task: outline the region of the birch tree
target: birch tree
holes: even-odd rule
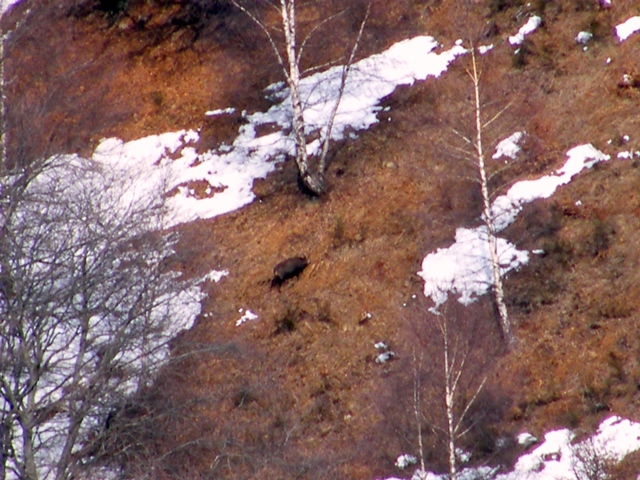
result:
[[[325,190],[324,175],[332,130],[336,114],[342,97],[349,72],[354,61],[369,13],[369,4],[348,56],[343,61],[337,99],[325,124],[320,127],[320,147],[317,153],[310,152],[307,136],[312,133],[312,129],[305,119],[305,100],[302,96],[301,83],[304,73],[301,66],[303,54],[312,36],[318,33],[324,26],[340,14],[327,15],[315,25],[313,25],[303,37],[300,33],[297,19],[296,0],[264,0],[267,7],[276,11],[280,19],[279,29],[272,28],[266,20],[260,16],[257,10],[246,5],[239,0],[231,0],[232,4],[249,16],[265,35],[272,50],[288,87],[291,104],[291,127],[294,146],[293,156],[295,160],[302,185],[310,193],[317,196],[322,195]],[[316,70],[325,66],[314,66]]]
[[[441,371],[431,370],[431,387],[436,387],[436,397],[431,397],[427,415],[422,401],[421,386],[419,371],[423,365],[423,354],[418,365],[414,352],[413,412],[416,420],[418,444],[421,468],[414,478],[419,478],[425,470],[424,445],[422,428],[423,418],[427,420],[430,427],[446,445],[448,476],[450,480],[458,478],[460,467],[460,446],[462,439],[475,427],[470,415],[487,381],[486,375],[473,378],[470,363],[470,345],[464,341],[462,334],[452,332],[448,317],[444,314],[435,315],[434,321],[440,338],[430,340],[430,358],[434,359],[434,354],[441,357],[437,363]]]
[[[504,281],[498,244],[496,216],[500,213],[493,211],[491,203],[493,195],[489,185],[491,176],[486,160],[485,130],[503,115],[506,110],[510,107],[513,101],[488,118],[484,111],[481,87],[482,72],[478,65],[477,50],[472,41],[469,51],[471,65],[464,68],[472,84],[473,90],[473,120],[472,135],[465,135],[457,129],[452,129],[465,143],[465,148],[460,149],[462,156],[472,164],[475,171],[474,179],[479,187],[481,202],[481,220],[484,226],[491,273],[492,296],[497,310],[500,327],[508,348],[513,348],[516,342],[505,301]]]
[[[487,230],[489,252],[491,261],[493,284],[493,293],[503,334],[509,347],[513,347],[515,343],[515,337],[511,328],[511,324],[505,302],[503,280],[497,243],[496,229],[491,206],[491,198],[489,192],[487,172],[485,161],[485,153],[483,143],[483,129],[491,124],[503,111],[484,123],[480,93],[480,74],[477,67],[476,56],[476,49],[473,44],[470,50],[472,62],[472,68],[468,73],[473,83],[475,104],[475,122],[476,132],[474,144],[476,156],[476,162],[482,197],[482,218]]]
[[[445,435],[447,442],[449,476],[450,480],[456,480],[458,473],[458,463],[457,456],[459,440],[472,428],[463,426],[467,415],[486,383],[486,376],[482,379],[469,400],[458,408],[461,396],[460,389],[460,381],[465,368],[469,352],[463,349],[451,338],[446,318],[441,315],[438,327],[442,336],[443,349],[444,398],[446,421],[446,430]]]

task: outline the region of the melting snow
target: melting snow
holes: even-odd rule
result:
[[[477,296],[485,294],[492,284],[492,267],[488,242],[488,234],[485,226],[481,226],[474,229],[458,228],[455,235],[455,243],[447,248],[442,248],[426,256],[422,264],[422,270],[417,273],[425,280],[424,294],[434,301],[436,309],[447,301],[449,292],[455,292],[460,295],[459,302],[465,305],[469,305],[475,301]],[[520,265],[528,262],[528,252],[517,250],[514,245],[502,238],[498,238],[498,252],[501,263],[501,272],[505,274]]]
[[[593,35],[592,33],[584,31],[580,31],[577,35],[575,39],[576,42],[581,44],[585,44],[589,42],[592,39]]]
[[[534,180],[527,180],[518,182],[509,189],[506,195],[499,196],[492,204],[492,213],[496,230],[501,231],[513,222],[521,210],[523,205],[539,198],[548,198],[555,192],[557,188],[570,182],[572,178],[583,170],[590,168],[596,163],[609,160],[610,156],[603,153],[596,149],[590,144],[586,144],[573,148],[567,152],[568,159],[564,165],[553,174]]]
[[[517,443],[527,448],[532,445],[537,443],[538,439],[534,436],[527,432],[523,432],[525,433],[522,433],[517,436]]]
[[[407,454],[403,454],[398,457],[395,464],[401,470],[406,468],[409,466],[414,465],[417,463],[417,459],[415,456]]]
[[[218,283],[224,276],[228,276],[230,271],[226,270],[219,271],[217,270],[213,270],[207,274],[203,276],[200,282],[208,281]]]
[[[20,2],[22,0],[0,0],[0,15],[4,14],[11,6]]]
[[[230,108],[222,109],[218,109],[210,111],[205,112],[206,117],[207,116],[217,116],[225,114],[231,114],[235,113],[235,108],[229,107]]]
[[[554,480],[564,478],[575,478],[573,467],[581,461],[575,456],[575,452],[583,448],[593,451],[614,459],[619,462],[628,454],[640,448],[640,424],[614,416],[603,421],[595,435],[576,445],[570,444],[575,435],[568,429],[553,431],[546,434],[544,442],[530,453],[521,457],[516,464],[513,472],[497,476],[495,480],[517,480],[525,478],[529,480]]]
[[[239,129],[239,134],[232,144],[198,155],[192,143],[198,140],[198,132],[184,130],[157,135],[126,143],[114,138],[105,140],[97,148],[92,158],[102,162],[129,166],[132,178],[136,178],[142,191],[163,187],[173,195],[168,198],[171,215],[168,226],[204,218],[209,218],[235,210],[251,202],[255,197],[251,189],[255,179],[264,177],[274,169],[277,163],[293,152],[293,141],[290,135],[290,101],[288,91],[281,82],[266,89],[270,97],[281,101],[266,112],[259,112],[246,116],[247,123]],[[432,37],[422,36],[397,43],[384,52],[364,59],[353,65],[336,116],[331,139],[338,140],[351,130],[367,129],[377,121],[380,100],[394,91],[398,85],[413,83],[431,76],[440,76],[457,56],[467,52],[461,45],[439,53],[434,52],[439,45]],[[339,66],[302,79],[301,91],[306,107],[304,114],[310,135],[324,127],[336,101],[342,70]],[[187,188],[190,182],[203,181],[210,185],[203,196],[198,196],[193,188]],[[270,134],[258,136],[256,127],[266,124],[274,125],[278,128]],[[320,140],[308,144],[309,153],[314,154],[320,149]],[[230,113],[231,108],[206,112],[210,115]]]
[[[447,248],[440,248],[436,252],[428,254],[423,261],[422,268],[418,273],[425,281],[424,294],[435,302],[435,310],[447,301],[449,292],[458,293],[460,303],[467,305],[475,301],[476,297],[485,294],[492,285],[492,266],[489,252],[487,230],[484,225],[474,229],[462,228],[457,229],[454,244]],[[564,165],[553,174],[536,179],[518,182],[511,187],[506,194],[496,198],[492,205],[493,224],[498,233],[513,222],[525,204],[537,199],[550,197],[558,187],[567,183],[578,173],[598,162],[611,158],[588,144],[575,147],[567,152],[568,159]],[[504,239],[498,237],[498,251],[502,275],[528,262],[529,252],[517,250],[515,246]]]
[[[542,22],[542,18],[534,15],[529,18],[526,24],[521,27],[516,35],[510,36],[508,40],[511,45],[519,45],[523,43],[525,36],[533,32],[540,26]]]
[[[241,317],[241,318],[236,321],[236,326],[239,326],[248,321],[255,320],[259,317],[258,316],[249,310],[246,310]],[[245,310],[241,308],[240,310],[239,308],[239,313],[241,313]]]
[[[622,151],[617,154],[617,158],[622,159],[632,159],[635,157],[640,157],[640,151]]]
[[[386,363],[394,358],[395,358],[396,354],[394,352],[390,351],[386,351],[377,356],[375,360],[376,363],[382,364]]]
[[[575,478],[574,468],[579,471],[583,466],[580,459],[574,452],[596,452],[601,455],[619,462],[628,454],[640,449],[640,424],[631,422],[616,416],[612,416],[601,423],[597,432],[591,437],[576,444],[571,444],[575,436],[570,430],[565,429],[548,432],[545,436],[545,441],[531,452],[520,457],[512,472],[488,477],[497,480],[554,480]],[[468,468],[459,473],[459,479],[486,478],[482,476],[492,473],[492,469],[485,467],[477,469]],[[445,480],[448,476],[418,470],[411,479]],[[520,434],[517,439],[521,438],[526,441],[531,439],[530,434]],[[401,480],[393,477],[386,480]]]
[[[615,27],[618,38],[620,42],[625,40],[634,33],[640,30],[640,16],[636,16],[629,19],[623,23]]]
[[[521,148],[518,144],[522,139],[524,135],[524,132],[515,132],[510,136],[504,139],[497,144],[495,154],[491,157],[494,159],[498,159],[503,156],[515,159]]]

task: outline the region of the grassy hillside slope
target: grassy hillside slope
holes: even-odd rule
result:
[[[334,146],[327,175],[329,194],[312,200],[299,193],[293,162],[282,163],[276,172],[254,186],[259,200],[235,213],[183,226],[174,266],[190,276],[227,268],[231,275],[208,285],[204,311],[196,326],[175,341],[175,361],[128,416],[136,419],[115,430],[111,452],[133,475],[154,478],[371,478],[399,473],[393,464],[398,454],[418,451],[412,401],[415,359],[421,357],[425,405],[436,420],[441,407],[437,369],[441,352],[417,272],[425,255],[452,242],[456,227],[478,225],[479,198],[469,165],[458,159],[455,148],[461,145],[452,128],[471,133],[472,91],[462,58],[440,78],[399,89],[386,100],[377,125],[355,138]],[[488,385],[472,414],[477,423],[465,441],[476,463],[511,463],[519,447],[498,440],[527,429],[537,435],[561,425],[588,431],[610,412],[640,421],[640,337],[637,324],[640,314],[640,160],[612,160],[582,174],[550,199],[529,204],[505,235],[520,248],[545,250],[506,280],[507,299],[519,344],[513,351],[505,351],[490,301],[484,298],[464,310],[453,301],[447,311],[461,338],[471,340],[471,376],[488,376]],[[262,90],[282,77],[260,33],[244,15],[223,2],[149,1],[131,0],[123,10],[108,2],[34,0],[32,11],[11,40],[8,49],[10,148],[19,159],[59,152],[89,153],[100,138],[114,135],[128,140],[181,128],[201,129],[201,151],[234,137],[241,117],[206,118],[204,111],[232,106],[252,112],[269,107]],[[517,179],[535,178],[563,165],[568,148],[588,142],[608,154],[640,148],[640,33],[620,44],[612,28],[640,11],[633,0],[615,0],[612,8],[601,8],[596,0],[493,0],[465,3],[455,0],[375,1],[360,53],[363,57],[416,34],[432,35],[448,49],[458,37],[495,45],[483,59],[483,94],[493,109],[511,105],[487,133],[490,153],[497,141],[519,129],[527,134],[520,163],[496,177],[492,186],[497,194]],[[351,4],[354,10],[308,47],[309,66],[334,58],[357,29],[361,3],[328,0],[301,5],[301,17],[312,24],[322,14]],[[270,288],[271,270],[281,259],[304,253],[311,263],[298,279]],[[541,15],[544,26],[528,37],[517,55],[507,41],[532,13]],[[440,437],[425,427],[430,469],[442,468],[446,459]],[[396,362],[375,363],[375,342],[386,341],[397,355]],[[236,328],[240,309],[251,309],[260,318]],[[573,40],[581,29],[595,34],[586,51]],[[639,462],[630,457],[618,478],[628,478]],[[118,434],[135,441],[135,447],[120,451]],[[22,15],[24,4],[3,20],[8,27]],[[633,79],[630,85],[621,84],[624,73]]]

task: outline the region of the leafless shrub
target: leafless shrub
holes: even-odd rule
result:
[[[595,441],[592,436],[590,438],[572,446],[571,449],[573,455],[571,467],[576,479],[577,480],[607,480],[611,478],[611,473],[618,462],[616,457],[607,448],[607,444],[600,444]]]

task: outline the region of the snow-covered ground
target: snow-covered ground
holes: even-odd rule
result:
[[[499,473],[490,467],[468,468],[459,473],[458,480],[471,480],[481,478],[492,478],[496,480],[572,480],[576,478],[596,478],[585,476],[592,461],[601,461],[600,465],[608,462],[619,463],[627,454],[640,449],[640,423],[635,423],[613,415],[603,421],[595,434],[579,442],[574,443],[575,434],[567,429],[552,431],[546,434],[543,442],[539,443],[532,435],[520,434],[532,445],[529,452],[522,455],[517,462],[513,471],[506,473]],[[422,471],[417,469],[410,480],[447,480],[447,475]],[[404,469],[416,463],[416,457],[408,454],[401,454],[396,463],[397,468]],[[403,480],[394,476],[385,480]]]
[[[616,33],[620,42],[624,41],[628,38],[633,34],[640,31],[640,16],[636,16],[630,18],[626,21],[616,27]]]
[[[0,0],[0,16],[6,12],[12,5],[16,4],[22,0]]]
[[[170,215],[169,226],[200,219],[210,218],[238,209],[254,200],[252,189],[253,181],[273,171],[277,163],[293,152],[293,141],[289,134],[291,109],[288,91],[279,83],[266,88],[270,97],[279,101],[267,111],[245,115],[246,124],[241,127],[233,143],[198,155],[193,145],[199,139],[198,132],[185,130],[156,135],[125,143],[116,138],[105,139],[96,148],[93,158],[106,165],[130,166],[132,178],[139,179],[141,193],[161,188],[172,194],[169,199]],[[377,122],[380,100],[394,91],[397,86],[410,84],[428,77],[441,75],[455,58],[466,51],[461,45],[437,53],[438,44],[432,37],[422,36],[397,43],[386,51],[361,60],[353,65],[336,116],[331,138],[338,140],[350,133],[366,129]],[[336,67],[302,79],[301,92],[307,107],[304,114],[311,133],[324,127],[336,101],[342,68]],[[272,124],[277,127],[275,132],[260,137],[256,132],[260,125]],[[201,180],[207,183],[204,193],[195,191],[190,185]],[[212,116],[233,112],[232,107],[205,112]],[[317,141],[308,145],[310,155],[316,153],[320,146]]]
[[[433,300],[436,309],[446,301],[450,292],[458,294],[460,302],[467,305],[473,302],[477,296],[484,295],[493,284],[490,253],[488,245],[488,233],[485,226],[480,226],[473,229],[458,227],[454,244],[447,248],[442,248],[426,256],[418,273],[425,281],[424,294]],[[574,176],[598,162],[609,160],[609,156],[604,154],[589,144],[576,147],[567,152],[568,159],[562,168],[550,175],[544,176],[536,180],[528,180],[517,182],[503,195],[496,198],[492,205],[492,222],[497,233],[503,230],[514,221],[525,204],[539,198],[549,198],[559,186],[569,183]],[[498,252],[501,264],[501,270],[504,274],[528,262],[529,253],[518,249],[505,239],[498,238]],[[513,146],[514,134],[498,144],[511,153],[516,150]]]
[[[517,34],[510,36],[508,40],[510,44],[515,46],[520,45],[523,43],[526,36],[532,33],[540,26],[542,22],[542,18],[533,14],[527,21],[519,30]]]

